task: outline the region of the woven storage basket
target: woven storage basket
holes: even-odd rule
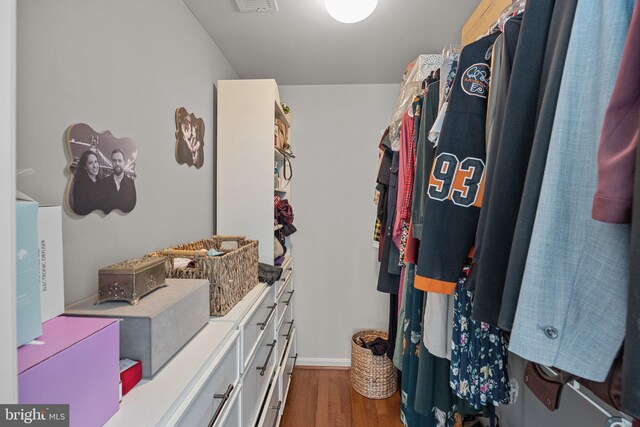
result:
[[[386,399],[393,395],[397,389],[397,376],[396,369],[392,362],[386,355],[376,356],[368,349],[359,346],[356,342],[363,339],[369,342],[378,337],[388,339],[387,333],[379,330],[362,330],[353,335],[351,344],[352,348],[351,359],[351,382],[354,389],[360,394],[371,399]]]
[[[213,236],[212,238],[179,245],[154,253],[154,255],[165,256],[166,260],[165,264],[166,276],[170,278],[193,279],[207,279],[210,283],[210,316],[223,316],[258,283],[258,241],[248,240],[243,236]],[[191,258],[196,266],[175,268],[173,262],[174,258]],[[213,249],[224,252],[224,255],[210,256],[200,251],[202,249]],[[237,242],[237,249],[225,250],[225,242]]]

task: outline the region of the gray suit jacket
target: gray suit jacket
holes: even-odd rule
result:
[[[612,93],[633,7],[634,0],[605,0],[596,2],[579,2],[576,10],[549,148],[545,172],[509,349],[523,358],[555,367],[594,381],[604,380],[624,338],[628,276],[629,225],[603,224],[591,218],[591,205],[596,188],[598,143],[606,108]]]

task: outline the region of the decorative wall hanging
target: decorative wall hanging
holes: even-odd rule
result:
[[[131,138],[117,138],[109,131],[99,133],[93,130],[89,125],[81,123],[68,126],[66,133],[66,142],[70,163],[66,166],[69,173],[69,181],[65,198],[67,207],[73,212],[79,215],[86,215],[95,210],[100,210],[107,214],[116,209],[126,213],[132,211],[136,205],[135,170],[137,155],[136,145]]]
[[[205,129],[204,120],[196,117],[193,113],[190,113],[183,107],[176,109],[175,115],[176,129],[175,134],[176,138],[175,153],[178,164],[186,164],[189,166],[194,166],[199,169],[203,165],[204,159],[204,133]]]

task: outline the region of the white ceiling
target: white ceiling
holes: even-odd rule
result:
[[[324,8],[324,0],[277,0],[279,11],[274,13],[239,13],[234,0],[184,0],[187,5],[241,77],[245,79],[274,78],[281,85],[399,83],[405,66],[420,54],[439,53],[450,43],[459,43],[462,26],[480,0],[379,0],[378,7],[369,18],[357,24],[342,24],[332,19]]]

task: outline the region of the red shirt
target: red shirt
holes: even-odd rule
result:
[[[630,26],[613,94],[607,109],[601,135],[598,157],[598,185],[593,202],[592,215],[593,219],[610,223],[631,223],[631,217],[636,156],[639,135],[640,99],[640,79],[637,74],[640,69],[640,7],[635,7]]]

